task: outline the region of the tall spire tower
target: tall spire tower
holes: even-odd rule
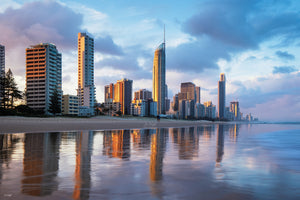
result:
[[[153,100],[158,103],[157,104],[157,115],[161,114],[165,114],[166,110],[165,103],[166,93],[165,89],[166,85],[166,68],[165,57],[166,59],[165,50],[165,26],[164,28],[164,39],[163,43],[160,44],[155,51],[153,63]]]

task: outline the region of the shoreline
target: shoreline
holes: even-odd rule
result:
[[[21,133],[49,132],[73,131],[94,130],[106,130],[129,129],[166,128],[177,127],[183,127],[204,125],[221,124],[228,124],[245,123],[241,122],[228,122],[214,121],[216,122],[202,120],[188,121],[190,120],[167,119],[162,118],[159,122],[156,118],[138,117],[121,117],[99,116],[88,118],[59,117],[49,117],[45,118],[37,117],[4,116],[0,116],[0,134]]]
[[[93,130],[103,130],[126,129],[136,129],[157,128],[184,127],[189,126],[206,125],[210,125],[216,122],[198,120],[198,121],[177,120],[171,119],[162,119],[158,122],[155,118],[131,117],[118,117],[100,116],[89,118],[56,117],[43,118],[35,117],[4,116],[0,116],[0,134],[21,133],[48,132],[74,131]]]

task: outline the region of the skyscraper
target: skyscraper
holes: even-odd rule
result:
[[[183,95],[179,95],[179,100],[183,100],[180,98],[184,98],[186,100],[192,100],[196,101],[196,88],[194,83],[190,82],[184,82],[186,83],[181,83],[181,92],[179,93],[183,93]]]
[[[196,91],[196,102],[194,103],[200,103],[200,96],[201,98],[200,93],[201,95],[200,91],[202,89],[198,86],[195,87]]]
[[[78,91],[77,89],[79,100],[79,109],[81,113],[82,108],[86,108],[85,111],[87,115],[94,115],[95,94],[94,77],[94,39],[89,36],[85,33],[78,33]]]
[[[126,79],[118,80],[117,82],[114,86],[114,102],[119,102],[121,105],[121,110],[122,114],[130,114],[130,105],[132,98],[132,85],[133,81],[125,78]]]
[[[114,96],[114,84],[112,83],[110,84],[105,86],[105,103],[113,102]]]
[[[4,46],[0,44],[0,78],[4,77],[5,75],[5,46]],[[3,83],[0,83],[0,102],[2,101],[3,95],[4,90]]]
[[[231,111],[234,115],[234,120],[239,120],[241,119],[240,114],[239,102],[237,101],[232,101],[234,102],[230,102],[230,113]]]
[[[61,104],[62,94],[62,59],[61,55],[54,44],[46,43],[42,43],[37,45],[32,46],[26,49],[26,79],[27,105],[33,109],[42,111],[47,114],[49,113],[50,99],[56,89],[58,94],[59,103]]]
[[[225,117],[225,106],[226,92],[225,94],[226,84],[225,75],[226,74],[222,73],[220,75],[220,81],[218,83],[218,115],[219,119],[224,119]]]
[[[134,99],[137,100],[147,100],[152,98],[152,92],[146,89],[141,89],[137,91],[134,93]]]
[[[166,109],[165,108],[165,102],[166,96],[165,92],[166,78],[166,68],[165,57],[166,59],[165,50],[165,39],[164,39],[163,43],[159,45],[159,46],[155,51],[153,63],[153,101],[157,102],[157,114],[165,114]]]

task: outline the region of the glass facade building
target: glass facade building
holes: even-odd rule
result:
[[[165,114],[166,112],[165,102],[166,96],[166,92],[165,88],[166,82],[166,65],[165,61],[166,57],[165,52],[165,42],[163,42],[155,51],[155,53],[153,63],[153,94],[152,92],[153,97],[153,101],[157,102],[157,114]]]

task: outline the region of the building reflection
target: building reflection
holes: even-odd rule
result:
[[[142,149],[146,149],[144,150],[150,149],[151,137],[151,133],[155,130],[149,129],[141,129],[143,130],[136,129],[131,131],[131,135],[133,147],[135,149],[141,150]]]
[[[151,152],[149,169],[149,173],[151,184],[150,184],[153,195],[157,196],[162,199],[163,189],[161,186],[161,181],[163,177],[163,171],[162,173],[163,167],[163,160],[166,149],[166,143],[168,135],[168,129],[162,128],[157,128],[155,133],[151,135]]]
[[[212,132],[213,133],[215,129],[214,130],[214,126],[204,126],[206,127],[201,127],[200,130],[201,135],[203,136],[204,141],[208,141],[211,140],[212,136]]]
[[[103,155],[107,155],[107,156],[115,158],[128,159],[130,158],[130,130],[115,130],[111,131],[105,131],[103,135],[104,139],[103,140]]]
[[[220,124],[219,123],[218,128],[216,142],[216,148],[217,146],[216,155],[216,162],[218,165],[221,161],[222,162],[223,157],[224,153],[224,125]]]
[[[175,128],[171,128],[170,131],[174,143],[178,145],[176,146],[179,152],[179,159],[185,160],[183,159],[189,160],[194,159],[192,158],[198,157],[199,143],[199,136],[195,127],[191,127],[187,128],[179,128],[181,129]]]
[[[239,127],[240,128],[238,124],[235,124],[229,127],[229,134],[231,141],[236,142],[237,142],[238,135],[239,131]]]
[[[75,175],[74,173],[75,180],[75,184],[73,194],[73,199],[88,199],[89,197],[91,182],[90,171],[91,173],[91,160],[93,141],[93,135],[94,135],[92,131],[87,131],[85,132],[81,132],[77,134],[76,139],[76,158]]]
[[[166,145],[166,138],[168,131],[168,129],[159,128],[161,129],[156,129],[156,133],[151,135],[151,147],[150,166],[150,177],[151,181],[158,181],[162,179],[162,175],[163,161]]]
[[[9,168],[9,163],[11,159],[12,155],[16,145],[20,139],[20,138],[12,134],[8,134],[4,135],[5,134],[0,134],[0,185],[2,181],[3,172],[3,168]]]
[[[23,170],[22,189],[22,193],[29,195],[36,196],[44,196],[52,194],[53,191],[57,190],[58,182],[56,181],[57,173],[59,166],[59,159],[60,137],[60,133],[27,133],[26,135],[25,133],[24,146]]]

